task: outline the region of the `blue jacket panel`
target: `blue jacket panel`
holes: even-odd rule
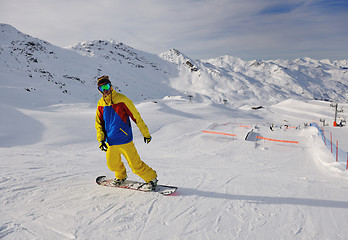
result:
[[[133,137],[131,125],[130,121],[129,116],[125,117],[126,122],[123,121],[119,115],[112,106],[104,106],[103,113],[103,118],[105,123],[106,141],[107,141],[109,145],[118,145],[128,143],[132,141]]]

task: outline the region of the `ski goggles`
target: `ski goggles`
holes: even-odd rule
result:
[[[108,83],[109,84],[105,84],[98,87],[99,91],[101,92],[108,91],[111,87],[112,86]]]

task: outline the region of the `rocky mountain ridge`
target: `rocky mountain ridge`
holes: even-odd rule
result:
[[[109,75],[114,82],[114,87],[119,91],[128,95],[137,101],[161,98],[171,95],[193,96],[195,101],[212,101],[216,103],[228,103],[235,106],[240,106],[247,102],[251,104],[272,104],[289,98],[305,100],[315,99],[329,101],[345,102],[348,96],[348,60],[340,60],[334,61],[305,58],[293,60],[245,61],[236,57],[226,55],[214,59],[200,60],[194,60],[177,50],[172,49],[159,55],[144,52],[113,40],[98,40],[79,43],[70,47],[62,48],[53,45],[45,41],[29,36],[6,24],[0,24],[0,75],[3,87],[8,87],[19,81],[26,92],[39,92],[44,88],[51,88],[60,91],[64,95],[93,102],[99,97],[99,93],[95,91],[97,77],[104,74]],[[9,84],[5,79],[12,75],[13,82]]]

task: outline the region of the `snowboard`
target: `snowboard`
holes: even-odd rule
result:
[[[110,187],[120,188],[134,190],[145,192],[156,192],[166,196],[168,196],[174,193],[177,189],[178,188],[174,186],[162,185],[157,185],[155,190],[147,190],[142,187],[146,184],[141,182],[129,180],[125,180],[125,182],[117,186],[113,184],[114,179],[107,178],[106,176],[100,176],[96,178],[96,182],[98,185]]]

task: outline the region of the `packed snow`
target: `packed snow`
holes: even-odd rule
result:
[[[332,133],[334,143],[337,139],[342,152],[348,152],[348,126],[333,127],[334,111],[329,101],[337,102],[345,111],[338,116],[346,120],[348,79],[347,60],[334,61],[306,59],[290,61],[281,60],[248,62],[228,56],[207,60],[193,60],[176,50],[171,50],[158,56],[140,51],[114,41],[99,41],[80,43],[64,50],[22,33],[3,23],[0,29],[0,101],[0,160],[0,239],[347,239],[348,233],[348,173],[346,160],[336,161],[335,155],[325,143],[316,128],[307,124],[315,122],[321,127],[323,118],[328,124],[323,127],[326,134]],[[142,159],[158,173],[159,183],[178,186],[177,192],[171,196],[98,186],[94,179],[100,175],[114,176],[106,166],[105,153],[99,150],[94,126],[96,102],[100,96],[95,86],[96,76],[108,73],[116,89],[133,100],[147,125],[153,138],[151,144],[144,144],[141,134],[133,123],[134,142]],[[140,180],[127,166],[129,179]]]

